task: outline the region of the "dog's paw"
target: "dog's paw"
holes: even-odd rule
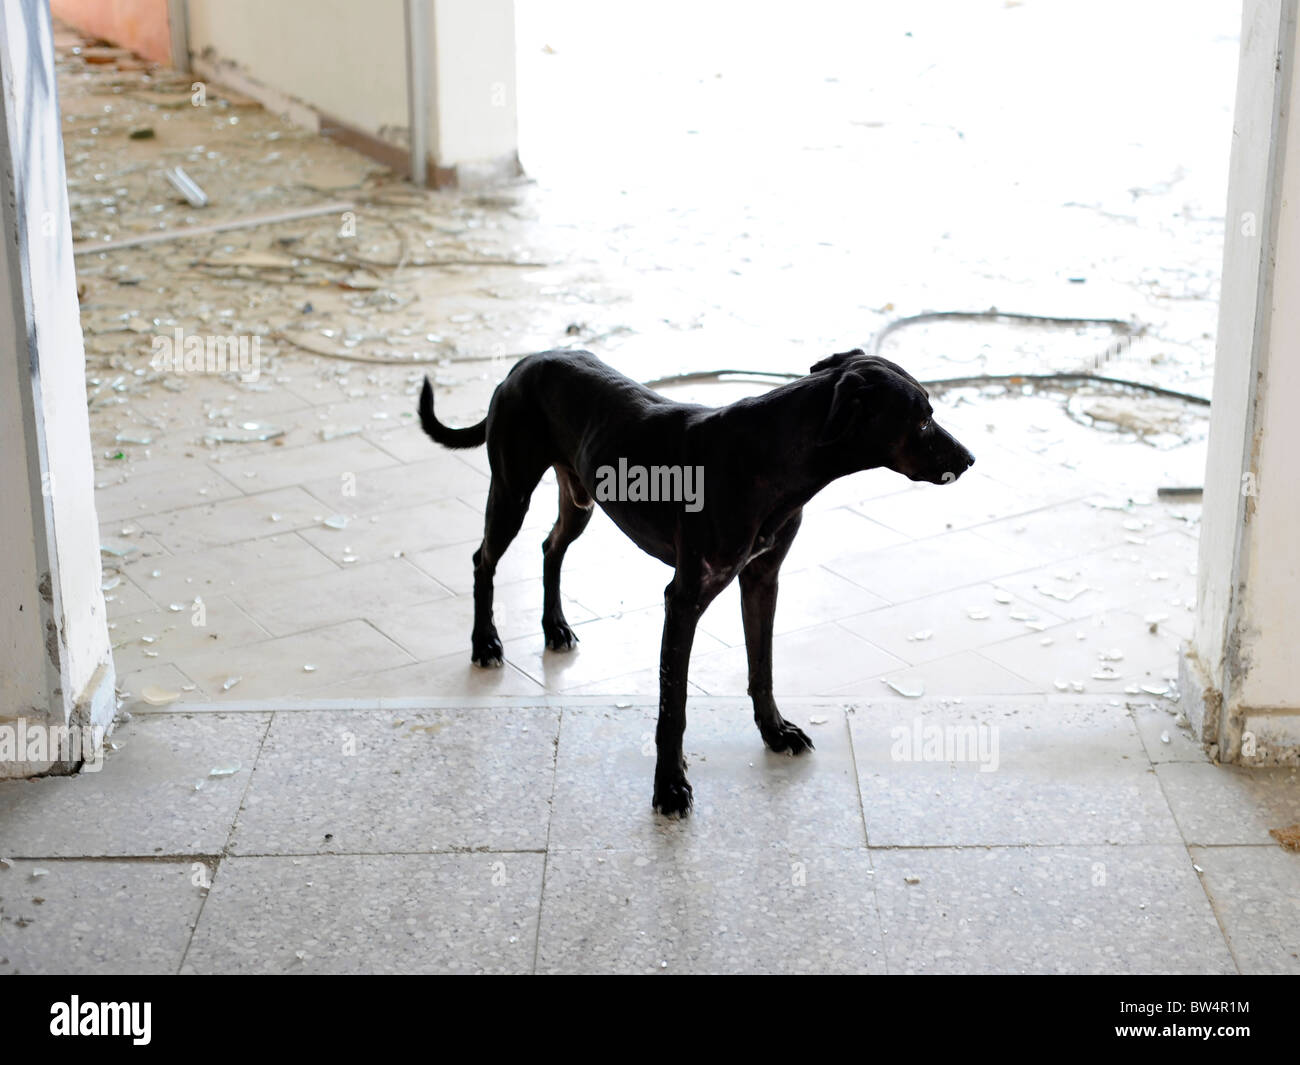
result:
[[[785,752],[796,755],[815,748],[813,742],[799,727],[787,721],[782,720],[779,725],[762,731],[763,738],[767,746],[774,752]]]
[[[546,645],[548,649],[555,651],[570,651],[578,644],[579,639],[567,622],[561,621],[557,623],[543,624]]]
[[[499,668],[503,666],[503,659],[504,653],[502,644],[497,635],[494,633],[486,637],[472,639],[472,663],[481,668]]]
[[[693,804],[693,793],[690,785],[684,777],[676,780],[656,784],[652,802],[653,809],[665,816],[685,818],[689,813]]]

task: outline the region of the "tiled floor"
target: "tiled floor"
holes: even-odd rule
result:
[[[123,558],[105,556],[118,581],[107,592],[122,691],[135,706],[145,693],[195,706],[259,697],[408,697],[498,693],[640,693],[653,681],[667,568],[639,552],[600,512],[565,560],[565,607],[582,643],[571,655],[545,651],[540,630],[540,543],[554,516],[553,480],[539,485],[526,525],[499,568],[496,604],[508,664],[496,674],[473,669],[468,660],[472,581],[470,557],[480,538],[485,485],[480,456],[442,452],[410,426],[346,440],[223,455],[202,468],[227,486],[218,501],[183,504],[166,488],[185,472],[143,462],[111,489],[115,517],[103,519],[105,540],[132,548]],[[1123,474],[1122,463],[1142,443],[1109,444],[1118,473],[1104,486],[1052,460],[1014,452],[1014,400],[988,401],[999,419],[996,434],[965,406],[949,406],[947,419],[978,456],[976,470],[952,487],[915,486],[887,470],[859,474],[833,485],[812,503],[782,577],[775,652],[778,688],[791,695],[895,696],[898,688],[930,694],[1110,693],[1143,696],[1167,691],[1176,674],[1178,642],[1190,632],[1199,505],[1159,503],[1147,483]],[[733,695],[744,691],[745,660],[737,591],[733,586],[705,613],[695,645],[691,681],[697,694]],[[327,416],[305,405],[289,424]]]
[[[1300,781],[1295,770],[1241,772],[1209,764],[1161,707],[1130,710],[1109,698],[1048,696],[958,700],[794,701],[785,710],[814,736],[818,750],[798,760],[765,752],[743,702],[701,697],[692,704],[686,745],[698,807],[689,821],[665,821],[650,813],[653,708],[645,699],[475,700],[457,709],[382,708],[353,699],[347,709],[265,712],[254,709],[141,713],[123,726],[99,774],[0,783],[0,972],[1022,972],[1167,973],[1300,972],[1295,906],[1300,894],[1300,856],[1282,851],[1266,830],[1300,821]]]

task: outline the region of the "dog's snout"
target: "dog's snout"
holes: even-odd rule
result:
[[[974,455],[966,448],[962,445],[954,440],[956,453],[955,457],[956,461],[955,464],[956,476],[960,477],[974,465],[975,459]]]
[[[974,465],[975,455],[951,434],[945,430],[941,430],[943,435],[949,462],[954,472],[959,475]]]
[[[950,444],[945,465],[946,469],[938,483],[951,483],[955,481],[974,465],[975,458],[972,452],[950,435],[947,436]]]

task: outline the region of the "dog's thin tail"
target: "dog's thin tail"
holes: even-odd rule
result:
[[[486,418],[475,425],[465,428],[452,428],[444,425],[435,417],[432,385],[426,375],[421,393],[418,407],[420,420],[423,430],[436,442],[448,448],[469,448],[484,445],[486,438]]]

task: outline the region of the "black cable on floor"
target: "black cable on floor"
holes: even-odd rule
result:
[[[911,325],[935,321],[988,321],[1005,320],[1046,323],[1054,325],[1082,327],[1104,325],[1128,340],[1144,335],[1146,327],[1140,323],[1111,318],[1074,318],[1001,311],[991,308],[984,311],[934,311],[893,319],[877,333],[870,344],[871,354],[878,354],[885,338],[897,330]],[[1211,401],[1205,397],[1145,382],[1103,375],[1087,371],[1037,374],[1025,373],[971,375],[920,381],[926,388],[971,387],[993,384],[1040,383],[1093,383],[1134,389],[1203,406],[1209,406]],[[767,378],[779,380],[794,380],[806,375],[799,373],[735,369],[719,369],[670,375],[644,382],[647,387],[656,388],[669,385],[718,380],[728,377]],[[1108,360],[1105,356],[1093,360],[1096,366]]]

